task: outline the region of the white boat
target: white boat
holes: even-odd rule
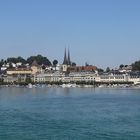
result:
[[[71,87],[77,87],[77,85],[75,84],[71,84]]]
[[[28,84],[28,88],[33,88],[33,86],[30,82],[30,84]]]
[[[73,86],[70,84],[62,84],[61,87],[65,88],[69,88]]]

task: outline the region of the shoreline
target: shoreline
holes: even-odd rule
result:
[[[104,84],[97,85],[85,84],[73,84],[69,83],[65,84],[37,84],[39,83],[35,84],[37,83],[22,84],[21,83],[19,84],[4,84],[0,85],[0,87],[8,87],[6,88],[10,87],[23,88],[42,88],[46,87],[49,88],[53,88],[51,87],[56,88],[56,87],[59,88],[97,88],[104,89],[102,88],[111,89],[140,89],[140,85],[136,85],[132,84],[134,85],[126,84],[108,84],[110,85]]]

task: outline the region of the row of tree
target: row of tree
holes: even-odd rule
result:
[[[140,73],[140,59],[139,61],[135,61],[135,62],[131,64],[132,68],[132,71],[139,71]],[[111,70],[108,66],[105,71],[102,69],[98,69],[99,72],[110,72]],[[121,64],[119,67],[120,69],[128,67],[128,65]]]
[[[132,67],[133,71],[140,71],[140,60],[135,62],[132,64]]]
[[[0,66],[1,68],[3,64],[7,64],[7,63],[11,64],[9,63],[15,63],[15,64],[19,62],[21,62],[23,65],[29,63],[27,64],[31,65],[35,59],[39,65],[44,65],[51,66],[52,64],[50,60],[48,58],[41,55],[36,55],[38,56],[31,56],[26,59],[23,59],[25,58],[18,56],[20,57],[10,57],[5,60],[3,59],[2,58],[0,62]],[[54,60],[53,63],[54,64],[56,65],[58,62],[57,60]]]
[[[131,64],[132,68],[132,71],[140,71],[140,59],[139,61],[135,61],[135,62]],[[129,65],[125,65],[121,64],[120,67],[120,68],[127,67]]]
[[[37,55],[35,56],[31,56],[26,59],[25,59],[22,57],[21,56],[17,57],[10,57],[5,60],[3,59],[2,58],[0,62],[0,66],[1,68],[3,64],[5,64],[9,63],[9,64],[13,63],[17,64],[15,63],[21,62],[23,65],[29,63],[27,64],[31,65],[35,59],[39,65],[45,65],[49,66],[54,65],[56,68],[56,66],[58,63],[59,62],[55,59],[51,64],[51,62],[48,58],[41,55]],[[140,71],[140,60],[138,61],[137,61],[133,63],[132,64],[132,70],[135,71]],[[121,64],[120,67],[121,68],[126,67],[129,65],[125,65]],[[110,70],[109,66],[108,68],[107,66],[106,72],[109,72]],[[99,69],[100,73],[101,72],[105,71],[103,69]],[[76,62],[75,64],[73,61],[72,66],[76,66]],[[86,65],[88,65],[87,62]]]

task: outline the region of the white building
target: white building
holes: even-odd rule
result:
[[[7,70],[7,67],[6,66],[2,66],[1,69],[1,71],[3,71]]]

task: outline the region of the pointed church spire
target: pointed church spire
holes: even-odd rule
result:
[[[65,47],[64,57],[63,64],[67,64],[67,58],[66,49]]]
[[[71,65],[70,54],[69,47],[68,50],[68,65]]]

